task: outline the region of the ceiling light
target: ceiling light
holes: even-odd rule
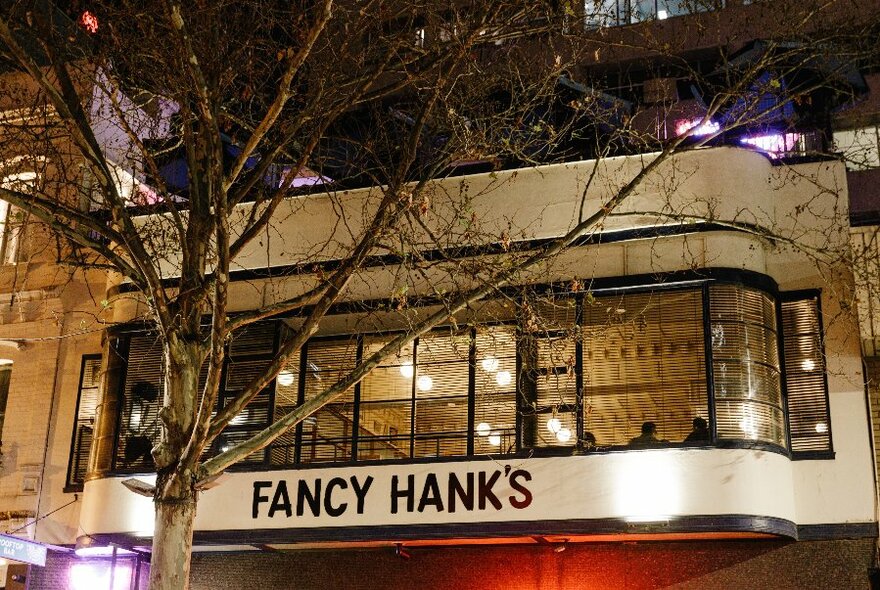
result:
[[[278,385],[285,387],[291,386],[295,380],[295,374],[288,370],[284,370],[279,373],[277,377],[277,381]]]
[[[496,375],[496,381],[498,385],[505,386],[510,384],[512,380],[512,374],[508,371],[499,371]]]
[[[482,422],[477,425],[476,429],[476,433],[480,436],[488,436],[490,432],[491,428],[490,424],[486,422]]]
[[[419,390],[424,391],[430,391],[433,387],[433,380],[430,376],[422,375],[417,380],[417,386]]]
[[[414,370],[413,365],[411,361],[404,361],[400,366],[400,372],[403,377],[408,378],[412,378],[414,374]]]
[[[499,362],[497,358],[490,356],[483,359],[481,364],[484,371],[489,372],[493,372],[497,371],[499,366]]]

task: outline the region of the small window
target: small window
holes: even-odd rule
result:
[[[5,201],[0,201],[0,264],[13,264],[19,261],[22,256],[21,246],[23,242],[22,236],[26,223],[27,213],[11,205]],[[0,180],[0,184],[13,190],[21,192],[29,192],[37,178],[36,172],[23,172],[7,176]]]
[[[101,359],[100,355],[88,355],[83,357],[77,402],[76,415],[73,432],[67,479],[66,489],[81,489],[84,482],[90,450],[93,438],[97,409],[99,401]]]
[[[808,294],[791,294],[781,303],[782,315],[786,385],[792,454],[796,458],[817,458],[816,454],[832,456],[831,429],[821,327],[821,318],[818,293],[812,292]]]
[[[2,435],[2,431],[5,419],[5,414],[8,397],[11,373],[12,369],[12,361],[5,359],[0,359],[0,435]]]

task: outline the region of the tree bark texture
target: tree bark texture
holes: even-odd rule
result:
[[[190,563],[197,498],[190,482],[182,484],[172,485],[168,489],[158,485],[159,491],[166,489],[170,491],[177,488],[180,493],[173,497],[157,497],[155,501],[155,521],[154,540],[152,551],[149,589],[154,590],[185,590],[189,588]],[[191,489],[183,489],[185,485]]]

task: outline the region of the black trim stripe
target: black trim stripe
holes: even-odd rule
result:
[[[798,539],[802,541],[842,539],[853,539],[874,538],[878,538],[878,523],[874,522],[864,522],[862,523],[837,523],[806,525],[799,525],[797,528]]]
[[[221,545],[340,542],[400,541],[466,539],[499,539],[528,536],[587,535],[631,535],[685,533],[754,533],[774,535],[797,540],[799,528],[789,520],[766,516],[737,514],[733,515],[710,515],[675,517],[668,520],[648,523],[627,521],[619,518],[597,519],[489,522],[479,523],[420,524],[406,525],[268,529],[250,529],[207,531],[195,531],[194,540],[195,545]],[[142,545],[146,542],[145,538],[121,534],[91,535],[93,541],[115,543],[125,546]]]

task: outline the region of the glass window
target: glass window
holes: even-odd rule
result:
[[[27,219],[26,213],[4,201],[0,201],[0,264],[13,264],[19,261],[22,257],[21,247],[23,242],[22,237]],[[27,193],[33,191],[38,176],[36,172],[28,171],[9,175],[0,180],[0,185],[15,191]]]
[[[516,335],[514,326],[500,325],[481,328],[477,331],[475,341],[474,416],[475,433],[473,446],[475,454],[496,454],[515,451],[516,447]]]
[[[715,409],[718,438],[769,442],[781,446],[786,445],[786,432],[782,405],[779,357],[777,346],[777,320],[775,300],[763,291],[738,285],[713,285],[710,289],[711,323],[710,327],[714,382]]]
[[[93,438],[97,407],[99,402],[101,359],[100,355],[88,355],[83,357],[77,401],[76,414],[74,425],[72,443],[67,476],[67,488],[81,488],[84,482],[89,454]]]
[[[691,433],[694,417],[708,419],[702,290],[692,290],[629,294],[596,298],[583,304],[583,358],[584,390],[583,413],[585,438],[592,438],[598,446],[629,444],[655,444],[663,442],[682,442]],[[652,423],[657,427],[655,436],[632,441],[641,435],[644,423]]]
[[[720,9],[725,5],[722,0],[584,0],[584,21],[587,28],[602,26],[611,26],[631,24],[654,19],[661,20],[673,17]]]
[[[793,456],[832,451],[831,430],[821,328],[821,320],[818,294],[812,293],[808,295],[782,301],[781,305],[784,340],[784,350],[787,402],[790,428],[791,448]]]
[[[463,334],[457,334],[446,331],[435,332],[419,339],[417,344],[416,397],[414,412],[415,438],[414,456],[421,457],[463,455],[467,454],[469,385],[471,336],[469,330]]]
[[[694,287],[595,295],[526,296],[519,305],[517,321],[468,328],[436,330],[395,351],[357,384],[247,461],[278,465],[452,456],[507,454],[523,450],[653,446],[667,444],[709,444],[716,441],[769,443],[784,448],[788,442],[776,298],[759,289],[733,284],[712,283]],[[267,387],[223,432],[212,452],[242,441],[303,403],[316,398],[397,335],[353,335],[344,337],[314,339],[282,369],[272,387]],[[782,304],[789,418],[793,453],[830,451],[831,440],[817,295],[787,297]],[[162,386],[161,344],[154,335],[142,334],[130,338],[130,360],[125,378],[117,469],[150,470],[150,449],[158,434],[157,413]],[[265,369],[276,349],[277,325],[270,322],[239,334],[231,341],[219,405],[228,402]]]
[[[352,388],[302,421],[301,426],[301,442],[300,461],[306,463],[352,461],[352,447],[355,425],[354,402],[356,390]],[[305,352],[304,389],[304,399],[309,400],[319,395],[349,373],[355,367],[358,357],[358,344],[356,336],[342,340],[319,340],[310,342]],[[364,433],[369,422],[364,422],[362,416],[360,433]]]
[[[151,449],[158,440],[160,424],[158,414],[164,386],[164,368],[162,343],[158,335],[151,333],[132,335],[129,341],[128,361],[123,388],[115,468],[130,471],[150,471],[153,467]]]
[[[524,447],[574,447],[577,443],[578,376],[577,372],[578,340],[579,332],[576,328],[577,300],[569,295],[553,299],[543,299],[523,306],[522,334],[520,339],[521,369],[520,389],[523,419],[523,436],[522,443]]]
[[[5,415],[8,398],[12,368],[13,362],[7,359],[0,359],[0,435],[2,435],[2,431],[5,420]]]

